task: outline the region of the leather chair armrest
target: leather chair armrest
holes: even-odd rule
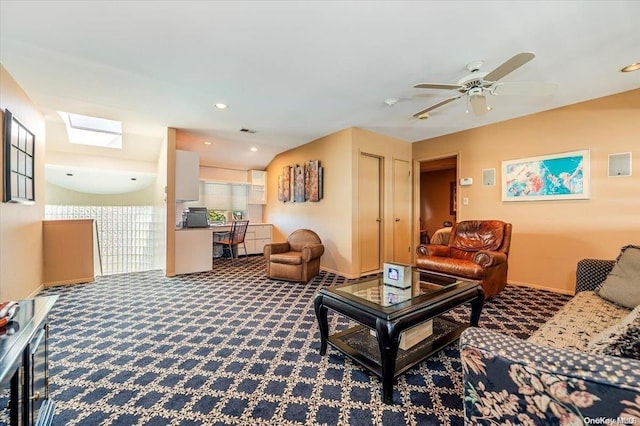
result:
[[[473,258],[474,263],[476,263],[484,267],[489,267],[505,263],[507,262],[507,255],[502,252],[482,250],[476,252]]]
[[[422,244],[417,247],[416,252],[418,256],[424,256],[422,257],[431,256],[450,257],[450,248],[448,245]]]
[[[263,254],[268,260],[270,256],[272,254],[284,253],[290,250],[288,242],[283,242],[279,243],[273,243],[265,245],[263,250]]]
[[[302,251],[302,259],[307,262],[314,259],[319,258],[324,252],[324,248],[323,244],[319,243],[308,243],[303,246]]]

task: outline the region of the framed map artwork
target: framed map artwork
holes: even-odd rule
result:
[[[527,201],[573,199],[590,199],[590,182],[589,178],[590,166],[590,154],[588,149],[570,152],[533,157],[515,160],[502,161],[502,201]]]

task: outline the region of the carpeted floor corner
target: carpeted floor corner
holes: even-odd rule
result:
[[[327,356],[319,356],[319,334],[313,308],[313,298],[319,288],[345,282],[345,278],[324,272],[307,284],[268,280],[265,276],[263,257],[251,257],[232,266],[229,260],[216,260],[215,271],[168,278],[158,271],[100,277],[93,283],[47,289],[41,295],[56,294],[60,296],[50,316],[50,395],[56,403],[55,425],[452,425],[463,424],[461,366],[456,343],[400,376],[394,388],[394,405],[381,404],[380,381],[330,347]],[[568,300],[569,296],[509,285],[503,292],[486,303],[479,325],[525,339]],[[344,329],[350,325],[346,319],[330,311],[330,331]],[[469,307],[461,307],[449,313],[453,319],[468,322]]]

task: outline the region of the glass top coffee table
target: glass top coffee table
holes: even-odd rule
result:
[[[465,303],[471,303],[470,325],[477,327],[484,300],[483,290],[477,283],[420,271],[414,268],[411,272],[411,282],[406,289],[384,284],[382,276],[369,277],[353,282],[322,289],[317,294],[314,301],[315,312],[319,325],[321,340],[320,354],[325,356],[329,344],[382,379],[382,401],[388,404],[392,403],[393,385],[394,378],[458,339],[463,330],[469,326],[443,317],[442,314]],[[361,324],[329,336],[327,314],[328,308]]]

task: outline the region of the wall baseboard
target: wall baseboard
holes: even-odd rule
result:
[[[345,273],[321,266],[319,270],[323,271],[337,275],[343,276],[349,279],[355,279],[360,278],[360,275],[356,275],[346,274]]]
[[[32,298],[37,297],[38,294],[44,289],[44,285],[42,284],[38,287],[37,287],[35,291],[30,294],[27,298],[27,299],[31,299]]]
[[[534,289],[549,291],[555,293],[570,295],[574,295],[576,293],[571,290],[564,290],[551,287],[543,286],[534,284],[515,281],[509,280],[508,283],[509,285],[513,285],[521,287],[526,287]]]

